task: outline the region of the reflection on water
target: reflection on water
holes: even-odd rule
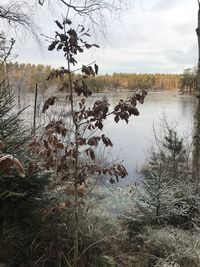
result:
[[[124,161],[124,163],[129,173],[129,177],[124,180],[123,183],[127,184],[135,180],[136,177],[135,172],[136,166],[140,167],[144,161],[147,153],[151,148],[153,137],[153,122],[156,128],[159,128],[164,113],[169,124],[177,123],[177,130],[180,136],[191,136],[192,131],[193,117],[195,102],[195,98],[191,96],[178,94],[180,93],[176,91],[161,91],[157,92],[149,92],[143,105],[138,104],[138,108],[140,112],[140,116],[131,118],[128,125],[123,120],[116,124],[111,116],[106,122],[104,130],[106,134],[112,141],[114,145],[110,152],[110,157],[114,159],[117,158]],[[121,99],[124,99],[131,94],[127,92],[118,92],[114,93],[107,93],[106,96],[110,101],[112,107]],[[31,105],[27,110],[26,118],[28,118],[31,122],[33,111],[33,95],[28,95],[24,101],[27,105]],[[57,105],[54,109],[57,114],[65,111],[66,105]],[[48,122],[50,118],[45,115],[37,119],[38,124]],[[40,95],[38,102],[38,108],[42,110],[43,97]],[[101,98],[104,94],[93,94],[93,100]]]
[[[181,95],[176,91],[163,91],[161,92],[149,92],[143,105],[138,105],[140,113],[140,117],[132,117],[128,125],[124,122],[119,122],[118,125],[114,124],[110,119],[105,128],[106,132],[113,141],[114,145],[112,154],[115,155],[120,151],[119,158],[123,159],[129,173],[128,183],[135,180],[135,172],[136,166],[140,167],[143,163],[147,155],[151,148],[153,139],[153,125],[159,129],[164,114],[170,126],[178,123],[176,128],[180,136],[191,136],[192,130],[194,106],[195,106],[195,98],[187,95]],[[115,100],[115,96],[111,98],[113,103]]]

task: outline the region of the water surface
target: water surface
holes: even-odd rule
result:
[[[153,124],[158,136],[162,126],[164,117],[165,117],[169,125],[175,127],[180,137],[183,137],[186,142],[191,141],[193,122],[193,116],[195,105],[195,97],[187,95],[182,95],[177,91],[157,91],[155,92],[149,92],[143,105],[138,104],[138,108],[140,112],[140,116],[131,118],[128,125],[124,121],[120,121],[117,125],[111,118],[106,125],[105,130],[109,137],[112,139],[114,146],[112,150],[112,155],[124,160],[124,163],[129,173],[129,177],[125,183],[128,183],[135,180],[136,176],[135,170],[136,168],[140,169],[148,155],[154,141],[154,137]],[[119,96],[115,94],[111,94],[109,97],[112,103],[115,103]],[[126,95],[120,94],[120,98],[122,98]]]
[[[112,141],[114,145],[112,149],[108,150],[109,158],[114,160],[117,159],[124,162],[124,164],[130,176],[122,181],[122,185],[129,184],[136,179],[136,168],[140,168],[143,164],[151,148],[154,134],[153,129],[153,124],[158,134],[162,123],[163,116],[165,116],[169,125],[173,125],[177,124],[176,129],[179,135],[187,140],[188,136],[191,141],[192,132],[194,107],[195,107],[195,97],[187,95],[182,95],[177,91],[156,91],[154,92],[149,92],[143,105],[138,104],[138,108],[140,112],[140,116],[131,117],[128,125],[125,121],[121,121],[116,124],[113,119],[113,117],[108,118],[104,128],[105,133]],[[29,105],[31,106],[26,110],[26,118],[31,122],[33,115],[33,95],[29,94],[24,97],[21,101],[21,107]],[[113,107],[120,99],[124,99],[132,93],[127,92],[115,92],[111,93],[107,93],[106,96],[109,100]],[[45,98],[44,96],[39,96],[37,105],[38,109],[38,115],[41,114],[42,105]],[[47,123],[50,118],[45,115],[37,117],[37,124]],[[91,101],[102,97],[104,94],[100,93],[98,94],[94,94]],[[60,106],[54,108],[58,114],[61,111]]]

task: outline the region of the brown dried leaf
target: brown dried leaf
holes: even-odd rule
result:
[[[64,27],[62,25],[57,19],[55,22],[60,29],[63,30]]]
[[[46,149],[49,149],[49,145],[47,141],[45,140],[43,140],[44,145]]]
[[[71,20],[66,18],[63,22],[65,24],[71,25],[72,23],[72,21]]]
[[[56,100],[58,101],[58,98],[54,96],[52,96],[46,100],[43,107],[42,112],[43,113],[50,107],[48,106],[53,106]]]
[[[86,145],[86,139],[84,138],[79,138],[78,140],[78,144],[81,146]]]
[[[85,150],[86,154],[93,160],[95,160],[95,154],[92,148],[89,148]]]
[[[111,146],[112,148],[113,145],[110,139],[103,134],[101,137],[103,142],[104,143],[106,147]]]
[[[82,73],[84,73],[89,76],[91,75],[95,76],[95,73],[92,67],[90,66],[88,66],[82,65],[82,71],[81,69]]]
[[[87,128],[89,129],[87,130],[91,130],[95,129],[95,126],[91,124],[89,124]]]
[[[100,46],[96,44],[93,44],[91,45],[97,48],[100,48]]]
[[[96,136],[89,138],[87,142],[88,145],[93,146],[98,146],[98,142],[99,142],[101,138],[97,136]]]
[[[95,127],[99,128],[101,131],[103,128],[103,123],[100,121],[96,121],[95,123]]]
[[[25,177],[25,171],[22,165],[19,160],[11,155],[6,155],[1,157],[0,158],[0,170],[3,175],[9,175],[11,171],[11,167],[15,167],[16,170],[20,176]]]
[[[59,141],[56,145],[57,148],[60,149],[64,149],[64,144],[63,144],[60,142]]]
[[[18,159],[14,157],[14,165],[17,171],[20,176],[25,177],[25,172],[24,168]]]
[[[115,122],[118,123],[120,119],[118,114],[116,114],[114,118]]]
[[[54,41],[49,45],[48,50],[50,51],[54,50],[59,41],[57,40]]]

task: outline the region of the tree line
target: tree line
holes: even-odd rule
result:
[[[118,89],[125,90],[134,90],[138,88],[142,89],[167,90],[171,90],[183,88],[188,85],[183,83],[184,78],[186,74],[164,74],[160,73],[150,74],[146,73],[142,74],[132,73],[112,73],[114,74],[109,74],[94,76],[87,80],[88,86],[95,92],[110,91]],[[12,70],[9,75],[10,81],[13,87],[22,89],[24,91],[33,92],[35,87],[35,83],[39,83],[44,92],[50,87],[54,86],[59,91],[64,91],[64,88],[62,86],[63,78],[57,77],[53,82],[49,82],[48,77],[50,73],[56,70],[52,66],[39,64],[37,65],[33,64],[17,63],[18,62],[13,63],[11,62],[7,64],[7,70]],[[80,73],[75,75],[78,79],[81,74]]]

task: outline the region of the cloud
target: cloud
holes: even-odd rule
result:
[[[197,60],[197,40],[195,31],[197,14],[197,7],[195,1],[169,0],[142,0],[142,7],[136,5],[125,14],[121,21],[113,20],[109,19],[107,22],[108,26],[108,40],[111,45],[105,45],[105,41],[100,43],[103,48],[94,50],[90,53],[80,56],[80,61],[85,64],[96,59],[101,68],[102,73],[123,72],[180,72],[184,69],[195,65]],[[67,63],[60,53],[51,53],[46,50],[47,44],[45,43],[44,51],[39,50],[37,44],[30,40],[28,42],[21,44],[18,41],[15,50],[19,55],[18,61],[21,61],[48,64],[58,67]],[[53,20],[55,20],[55,14],[51,14],[44,10],[40,10],[38,15],[40,18],[40,23],[43,27],[44,33],[53,36],[55,27]]]
[[[175,7],[179,6],[183,1],[181,0],[162,0],[160,1],[156,1],[158,2],[154,5],[153,10],[156,11],[164,11],[164,10],[166,11],[167,9],[170,10]]]
[[[188,49],[184,50],[180,50],[168,51],[168,59],[172,61],[171,62],[178,64],[188,66],[192,64],[190,63],[194,63],[191,65],[194,65],[196,63],[198,54],[197,52],[198,50],[197,45],[198,44],[194,43]]]

